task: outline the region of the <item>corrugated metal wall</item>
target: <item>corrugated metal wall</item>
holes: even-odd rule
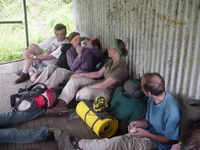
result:
[[[111,37],[121,38],[126,44],[129,51],[127,62],[129,65],[130,74],[136,77],[142,76],[146,72],[158,72],[165,78],[167,90],[179,98],[186,97],[200,99],[200,21],[200,0],[73,0],[75,24],[75,29],[80,32],[82,36],[86,36],[90,38],[99,38],[101,41],[104,48],[107,47],[108,42]]]

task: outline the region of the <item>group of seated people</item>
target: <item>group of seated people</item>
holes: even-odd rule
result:
[[[124,83],[128,78],[128,71],[125,59],[124,59],[128,52],[124,43],[122,40],[114,38],[110,40],[107,50],[109,58],[101,69],[97,71],[93,71],[93,63],[95,58],[102,58],[103,55],[99,48],[93,46],[91,40],[84,40],[85,45],[81,47],[81,40],[79,32],[72,32],[66,39],[66,27],[62,24],[57,24],[54,29],[55,37],[49,39],[39,44],[32,44],[25,50],[23,55],[25,60],[25,63],[22,71],[19,72],[19,77],[14,83],[20,83],[29,79],[34,83],[45,83],[48,88],[55,88],[61,84],[65,85],[61,93],[58,98],[59,100],[58,104],[51,111],[55,111],[66,110],[69,103],[75,98],[76,101],[87,100],[95,100],[96,97],[101,96],[105,96],[107,104],[111,100],[116,88]],[[98,139],[83,139],[79,140],[75,137],[68,134],[67,131],[46,127],[42,127],[35,129],[16,129],[12,128],[6,129],[0,129],[0,143],[16,143],[16,144],[37,142],[38,141],[44,141],[52,134],[53,134],[60,150],[67,149],[71,150],[75,149],[86,150],[106,150],[110,149],[115,150],[136,150],[140,149],[149,150],[154,149],[165,150],[170,149],[173,144],[177,143],[180,138],[180,128],[181,110],[179,102],[165,90],[165,82],[163,77],[158,73],[145,73],[141,79],[141,87],[143,92],[148,98],[145,118],[138,120],[132,120],[129,124],[127,128],[128,133],[110,138]],[[0,126],[3,127],[25,122],[32,120],[43,114],[42,108],[38,108],[30,112],[16,112],[0,113]],[[61,49],[63,43],[69,43],[73,45],[66,51],[66,57],[69,68],[67,69],[56,66],[55,62],[62,53]],[[191,145],[187,140],[182,140],[182,147],[189,150]],[[200,130],[196,130],[191,133],[191,138],[193,140],[192,136],[199,137],[200,135]],[[42,54],[40,50],[48,48],[47,54]],[[196,144],[193,144],[193,148],[200,146],[200,141],[196,141]],[[29,67],[34,68],[31,73],[30,72]]]

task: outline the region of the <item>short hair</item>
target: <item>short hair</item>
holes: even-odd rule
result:
[[[66,27],[64,24],[60,23],[59,23],[55,25],[54,30],[54,31],[65,30],[65,32],[67,32]]]
[[[144,90],[150,92],[151,92],[152,95],[158,96],[162,94],[164,91],[165,93],[165,83],[164,79],[160,74],[156,73],[145,73],[142,78],[146,81],[145,82],[143,86]],[[156,76],[161,80],[158,82],[157,83],[154,79],[153,81],[153,77],[154,77]]]
[[[198,150],[200,146],[200,129],[195,129],[191,130],[187,132],[182,136],[181,141],[182,146],[181,144],[181,146],[186,150]]]

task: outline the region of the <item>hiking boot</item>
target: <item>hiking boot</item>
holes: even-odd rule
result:
[[[18,70],[16,73],[17,76],[20,76],[21,75],[23,70],[21,69],[22,70]]]
[[[61,116],[65,116],[70,115],[68,114],[72,111],[70,110],[65,109],[67,110],[53,110],[49,109],[51,110],[46,110],[45,116],[46,115],[48,115],[54,117],[52,116],[56,117]]]
[[[21,83],[30,79],[30,77],[29,73],[24,73],[22,72],[20,76],[15,82],[16,84]]]
[[[53,109],[52,107],[51,111],[58,111],[67,110],[68,109],[65,101],[61,100],[60,101],[59,99],[57,104]]]
[[[69,138],[70,142],[73,146],[75,149],[76,150],[83,150],[79,147],[79,143],[78,145],[79,139],[77,137],[71,136]]]
[[[46,110],[46,114],[49,115],[53,116],[56,115],[54,116],[60,115],[61,116],[69,114],[70,111],[69,110],[67,106],[66,107],[66,102],[62,100],[58,100],[58,102],[56,106],[51,109]]]
[[[76,150],[72,144],[71,144],[70,140],[70,136],[66,131],[57,129],[54,131],[54,137],[55,139],[59,150]]]
[[[46,141],[50,141],[55,140],[54,136],[55,132],[55,130],[59,130],[54,128],[49,128],[48,134],[46,139],[44,140]]]

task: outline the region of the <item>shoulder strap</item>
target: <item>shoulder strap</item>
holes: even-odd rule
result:
[[[105,111],[97,112],[94,110],[92,104],[94,103],[90,102],[92,101],[87,100],[83,101],[87,106],[89,109],[86,113],[85,115],[85,119],[86,117],[89,113],[91,111],[99,118],[97,119],[103,120],[107,118],[112,118],[110,119],[115,118],[109,114],[109,113]]]
[[[48,89],[46,85],[43,83],[34,83],[36,84],[32,84],[29,88],[26,89],[29,91],[35,87],[37,85],[42,85],[45,90]]]

